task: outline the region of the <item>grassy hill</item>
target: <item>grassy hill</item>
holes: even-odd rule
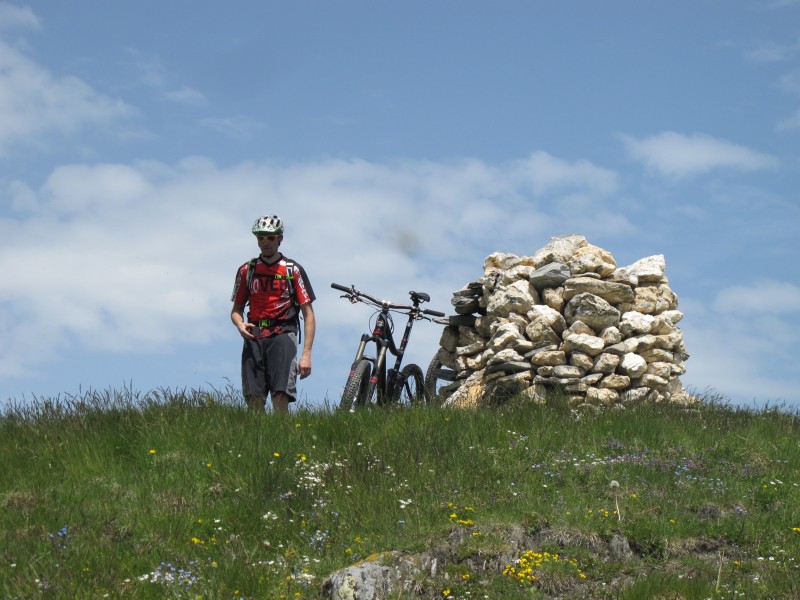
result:
[[[353,414],[327,410],[300,410],[287,417],[246,412],[233,391],[157,391],[141,394],[125,390],[38,401],[0,414],[0,598],[317,598],[329,573],[390,551],[439,557],[437,570],[418,573],[406,590],[392,598],[800,598],[800,419],[783,411],[735,409],[709,399],[698,411],[659,406],[600,413],[574,412],[555,397],[544,407],[516,401],[473,413],[439,409],[369,411]]]

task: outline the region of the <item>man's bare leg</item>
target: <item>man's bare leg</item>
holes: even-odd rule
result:
[[[284,392],[278,392],[274,394],[273,393],[272,398],[273,412],[283,414],[289,414],[289,396]]]
[[[264,412],[266,404],[266,397],[250,396],[245,396],[245,401],[250,410],[257,412]]]

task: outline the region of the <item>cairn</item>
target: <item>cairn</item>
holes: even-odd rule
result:
[[[688,359],[678,322],[682,319],[676,294],[669,288],[664,255],[650,256],[620,269],[610,252],[589,243],[581,234],[554,238],[534,255],[524,257],[498,252],[486,257],[483,276],[454,293],[451,301],[456,314],[447,318],[435,360],[457,373],[455,381],[439,391],[446,396],[445,406],[476,407],[497,398],[501,391],[524,394],[534,401],[543,402],[548,388],[559,388],[568,395],[571,406],[627,406],[639,403],[673,402],[687,407],[698,401],[683,389],[679,377],[685,372],[684,361]]]

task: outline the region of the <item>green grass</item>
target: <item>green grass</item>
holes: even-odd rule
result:
[[[42,400],[0,414],[0,598],[316,598],[327,574],[380,552],[434,553],[445,558],[435,575],[420,574],[408,598],[798,598],[800,587],[800,418],[785,411],[736,409],[711,398],[694,411],[661,405],[617,412],[574,412],[556,398],[543,407],[516,401],[472,413],[439,409],[367,411],[353,414],[327,410],[300,410],[289,416],[247,413],[234,390],[155,391],[143,394],[124,389]],[[611,555],[608,545],[616,535],[628,541],[631,555]]]

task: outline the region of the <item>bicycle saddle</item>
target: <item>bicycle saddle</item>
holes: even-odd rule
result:
[[[411,291],[409,293],[412,301],[429,302],[431,297],[426,293]]]

